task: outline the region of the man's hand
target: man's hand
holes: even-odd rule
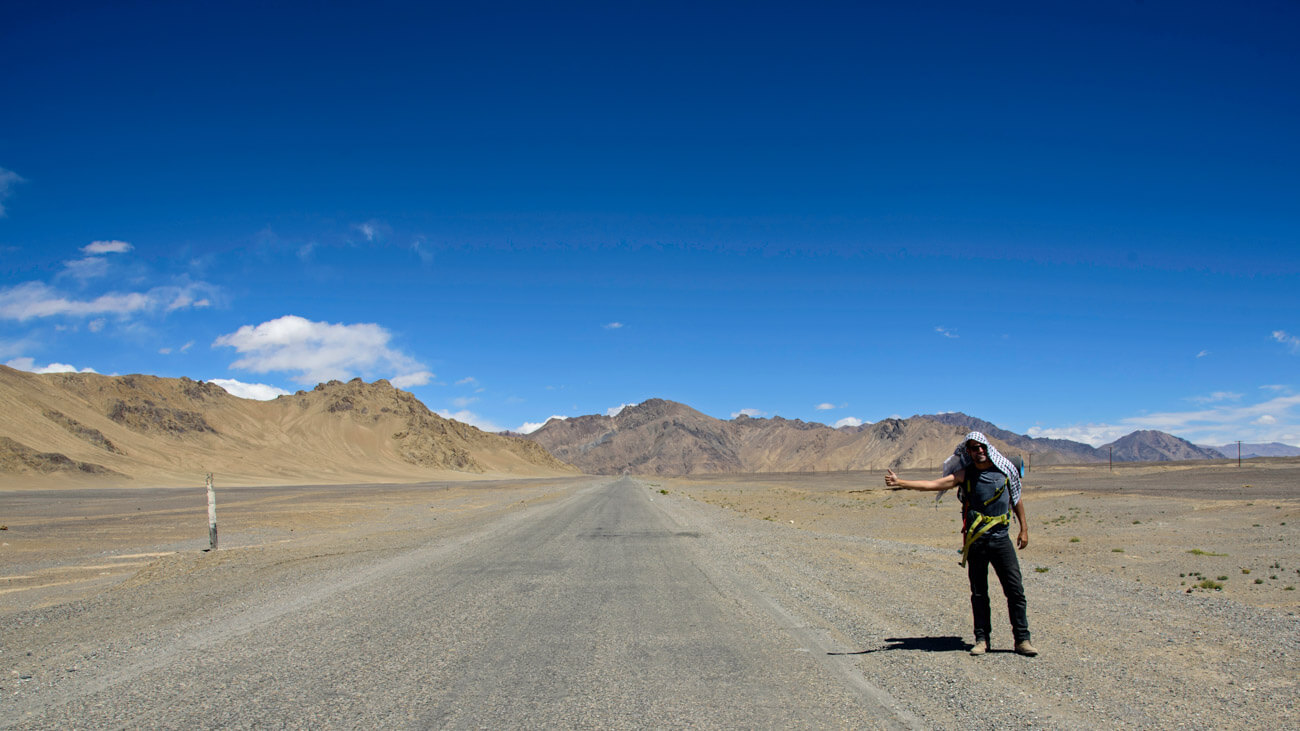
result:
[[[900,481],[897,475],[891,470],[887,470],[884,480],[887,487],[900,487]]]
[[[1022,526],[1017,539],[1017,544],[1018,548],[1023,550],[1027,547],[1029,540],[1028,529]]]

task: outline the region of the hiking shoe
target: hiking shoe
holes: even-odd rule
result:
[[[985,654],[988,650],[988,642],[985,640],[977,640],[969,652],[970,655],[977,656]]]
[[[1038,651],[1032,646],[1028,640],[1023,640],[1015,643],[1015,653],[1029,657],[1037,656]]]

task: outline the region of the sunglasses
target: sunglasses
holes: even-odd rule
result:
[[[977,452],[986,450],[985,445],[981,444],[975,444],[973,445],[968,445],[966,448],[967,451],[972,452]]]

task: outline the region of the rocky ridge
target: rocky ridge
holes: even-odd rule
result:
[[[682,404],[661,399],[652,399],[624,409],[616,416],[594,415],[551,421],[528,436],[560,458],[593,474],[639,474],[678,475],[724,473],[816,472],[897,468],[939,467],[966,430],[922,418],[892,419],[858,427],[835,429],[825,425],[781,418],[753,418],[744,416],[728,421],[711,417]],[[1015,451],[1006,443],[994,438],[1000,449]]]

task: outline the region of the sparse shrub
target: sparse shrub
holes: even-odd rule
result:
[[[1035,571],[1039,573],[1045,573],[1049,571],[1051,567],[1037,567],[1036,566]]]
[[[1199,588],[1210,590],[1220,591],[1223,589],[1223,585],[1217,582],[1207,579],[1205,579],[1195,586]]]
[[[1226,581],[1230,578],[1224,574],[1223,576],[1216,577],[1218,581]]]
[[[1200,549],[1192,549],[1186,552],[1199,556],[1206,556],[1223,557],[1229,555],[1225,553],[1217,553],[1204,551]]]
[[[1119,553],[1123,553],[1125,549],[1121,548],[1114,548],[1113,547],[1112,552]]]
[[[1263,584],[1264,580],[1261,578],[1256,578],[1254,581],[1255,584]]]
[[[1242,568],[1241,570],[1242,574],[1246,575],[1250,574],[1250,569],[1248,568]]]
[[[1080,538],[1076,537],[1071,537],[1069,541],[1069,542],[1073,543],[1077,543],[1080,542]]]

